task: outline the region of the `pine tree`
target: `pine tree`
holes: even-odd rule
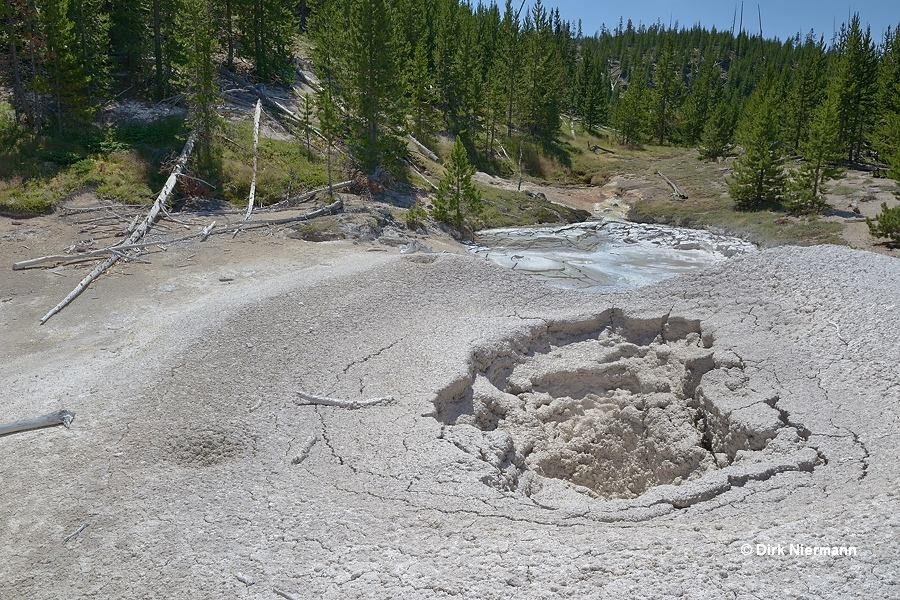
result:
[[[811,31],[805,39],[797,64],[793,71],[785,107],[784,126],[787,147],[792,150],[798,150],[808,134],[809,123],[816,108],[822,101],[826,94],[827,76],[827,57],[825,52],[824,37],[816,42]]]
[[[526,17],[522,32],[523,42],[522,81],[523,87],[521,91],[523,125],[531,136],[545,142],[554,138],[559,128],[562,104],[563,74],[563,66],[558,47],[555,43],[551,26],[547,13],[540,0],[536,0],[530,13]]]
[[[873,121],[878,79],[878,65],[876,52],[868,27],[864,33],[860,25],[859,15],[855,13],[849,26],[842,26],[837,52],[838,58],[829,84],[838,99],[838,110],[840,122],[840,139],[849,161],[859,160]]]
[[[676,110],[682,86],[680,74],[676,68],[673,43],[671,37],[667,36],[660,53],[653,79],[654,86],[653,95],[653,108],[655,112],[655,122],[654,126],[658,144],[662,146],[668,138],[672,120]]]
[[[472,182],[472,176],[475,172],[475,167],[469,163],[466,149],[461,138],[457,137],[448,162],[446,166],[446,174],[439,184],[434,201],[433,215],[435,219],[449,224],[460,230],[466,225],[466,217],[479,217],[483,211],[483,204],[480,194]]]
[[[239,16],[238,27],[240,34],[239,54],[253,61],[259,80],[269,82],[284,79],[292,80],[291,49],[295,35],[299,30],[294,10],[297,4],[289,0],[238,0],[235,5]]]
[[[798,169],[791,172],[787,192],[788,201],[787,206],[788,210],[794,213],[820,213],[828,206],[823,197],[823,184],[830,179],[834,179],[840,176],[843,170],[831,165],[842,156],[839,135],[838,98],[831,94],[816,110],[809,125],[808,138],[801,143],[800,150],[805,160]]]
[[[402,124],[403,116],[397,109],[397,98],[401,97],[402,89],[389,1],[385,0],[349,0],[344,41],[339,61],[340,99],[348,114],[351,134],[352,151],[363,171],[370,174],[380,167],[394,170],[403,145],[391,131]]]
[[[629,146],[639,146],[645,142],[648,130],[647,89],[643,70],[639,67],[632,73],[628,87],[616,102],[614,109],[614,124],[617,129],[617,135],[620,143]]]
[[[184,91],[189,109],[189,120],[199,136],[199,158],[208,168],[213,158],[211,139],[218,120],[218,107],[219,99],[215,73],[215,53],[217,45],[213,0],[184,0],[183,9],[177,20],[177,32],[183,49],[179,57],[179,83]]]
[[[779,138],[778,115],[773,91],[764,85],[755,95],[738,132],[738,140],[743,147],[744,153],[735,163],[731,175],[728,179],[729,192],[738,210],[754,210],[778,203],[782,200],[785,183],[785,176],[783,170],[783,153],[782,144]]]
[[[110,19],[108,13],[104,12],[104,4],[102,0],[70,0],[69,15],[73,24],[74,50],[79,64],[86,78],[84,91],[89,108],[93,109],[99,105],[109,85],[109,55],[108,57]]]
[[[60,133],[70,124],[87,122],[92,112],[93,107],[85,94],[88,83],[88,78],[75,52],[75,38],[72,22],[68,15],[68,0],[43,0],[38,3],[40,22],[40,26],[44,39],[42,62],[48,86],[45,90],[53,99],[52,111],[55,118],[57,128]]]
[[[711,101],[709,109],[709,116],[702,131],[698,148],[701,159],[714,160],[727,156],[730,150],[734,127],[734,118],[731,108],[725,100],[722,90],[718,87],[718,92]]]
[[[891,166],[892,176],[900,181],[900,23],[894,29],[888,28],[882,46],[879,73],[878,113],[873,142],[880,158]]]
[[[344,31],[343,8],[331,0],[319,0],[311,4],[311,14],[308,25],[314,44],[312,53],[321,85],[315,96],[315,109],[326,144],[328,186],[332,186],[333,180],[332,147],[335,139],[341,134],[343,126],[337,106],[337,96],[340,84],[338,80],[339,64],[339,52],[342,42],[342,35]]]
[[[705,128],[722,96],[722,82],[718,68],[711,59],[706,58],[700,64],[691,86],[690,92],[684,104],[683,123],[683,137],[685,142],[689,144],[697,144],[700,140]]]

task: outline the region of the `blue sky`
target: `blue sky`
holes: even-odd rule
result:
[[[802,37],[812,28],[817,36],[824,33],[826,42],[830,42],[835,24],[839,31],[841,23],[848,21],[849,12],[859,13],[862,24],[870,24],[874,41],[879,43],[886,28],[896,26],[900,21],[900,0],[744,0],[744,29],[750,33],[759,33],[758,4],[761,10],[763,35],[768,38],[777,37],[783,41],[800,31]],[[597,31],[604,22],[609,29],[614,29],[622,16],[625,23],[630,18],[636,26],[641,22],[649,26],[659,20],[666,24],[676,21],[682,26],[689,27],[699,21],[703,27],[731,30],[736,9],[740,20],[741,0],[633,0],[629,1],[589,0],[542,0],[546,8],[558,7],[564,20],[577,22],[581,18],[584,35],[590,35]],[[514,5],[520,4],[522,0],[513,0]]]

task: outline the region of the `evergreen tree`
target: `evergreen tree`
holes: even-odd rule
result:
[[[718,90],[712,100],[709,110],[710,114],[703,129],[698,146],[700,158],[707,160],[715,160],[727,156],[730,150],[734,127],[734,118],[731,107],[726,103],[721,88],[713,88]]]
[[[722,86],[721,77],[717,67],[711,59],[707,58],[700,63],[697,73],[692,82],[690,92],[684,104],[683,123],[683,140],[689,144],[697,144],[700,140],[706,126],[722,98]]]
[[[521,95],[523,125],[531,136],[546,142],[555,137],[559,128],[562,103],[563,77],[563,66],[558,47],[555,43],[550,20],[540,0],[536,0],[530,13],[526,17],[522,32],[523,42],[522,81],[523,87]]]
[[[239,54],[251,59],[256,69],[256,73],[260,80],[267,82],[286,79],[292,82],[291,48],[296,34],[299,29],[295,14],[296,3],[289,0],[238,0],[237,5],[239,16],[239,29],[241,37]]]
[[[895,28],[887,30],[882,47],[879,69],[878,113],[873,142],[880,159],[887,162],[900,175],[900,23]]]
[[[457,137],[448,162],[446,166],[446,174],[439,184],[434,201],[433,215],[435,219],[449,224],[460,230],[465,226],[467,217],[479,217],[483,212],[483,204],[480,194],[472,182],[472,176],[475,172],[475,167],[469,163],[466,149],[461,138]]]
[[[639,146],[645,142],[648,130],[647,89],[643,71],[639,66],[630,78],[630,82],[627,88],[617,101],[614,108],[614,124],[617,129],[617,136],[621,144],[631,146]]]
[[[653,79],[654,86],[653,95],[653,108],[655,112],[654,127],[659,146],[663,144],[668,138],[672,122],[676,109],[682,86],[680,74],[676,67],[672,38],[667,36],[660,53]]]
[[[397,99],[401,96],[403,87],[399,69],[389,1],[385,0],[348,0],[341,44],[336,50],[338,54],[335,75],[338,82],[335,100],[339,101],[349,121],[351,149],[361,169],[371,175],[379,166],[393,171],[403,146],[393,133],[393,129],[402,125],[403,115],[399,110]]]
[[[839,137],[839,127],[837,97],[831,94],[816,110],[810,123],[808,138],[802,142],[800,148],[805,160],[798,169],[791,172],[787,196],[788,196],[787,209],[795,213],[821,213],[827,206],[823,196],[823,185],[826,181],[840,176],[843,170],[832,166],[832,162],[838,160],[841,155],[841,147]]]
[[[312,54],[321,83],[315,97],[316,114],[326,143],[327,173],[329,188],[332,184],[332,148],[334,141],[342,132],[342,124],[337,105],[337,97],[340,84],[338,80],[339,62],[339,49],[342,43],[342,36],[344,31],[343,8],[333,1],[327,0],[320,0],[310,3],[311,12],[308,27],[314,43]]]
[[[148,0],[110,0],[108,5],[110,21],[109,36],[110,47],[109,52],[111,60],[118,65],[118,70],[127,74],[128,81],[134,83],[138,82],[147,69],[143,59],[152,51],[150,22],[150,8]]]
[[[873,120],[878,79],[878,63],[875,49],[868,27],[864,33],[860,25],[859,15],[855,13],[849,26],[842,26],[837,50],[838,54],[836,65],[830,79],[830,86],[838,99],[839,126],[840,138],[845,154],[850,161],[859,160]]]
[[[217,45],[213,0],[184,0],[183,9],[177,20],[177,28],[183,51],[180,56],[182,62],[179,66],[180,85],[184,91],[189,109],[189,120],[193,129],[199,133],[199,158],[208,168],[213,157],[211,139],[218,120],[218,87],[215,75],[215,53]]]
[[[790,86],[785,106],[784,124],[786,145],[790,150],[798,150],[808,134],[809,125],[813,112],[825,97],[827,81],[827,58],[823,37],[817,43],[811,31],[805,39],[796,66],[793,70]]]
[[[108,13],[104,12],[104,3],[100,0],[70,0],[69,13],[73,26],[75,54],[85,77],[85,93],[88,106],[92,109],[99,105],[109,83],[109,58],[108,54],[110,21]]]
[[[728,181],[729,192],[738,210],[754,210],[781,202],[786,178],[783,171],[783,149],[779,138],[778,115],[773,91],[764,86],[755,95],[738,132],[738,140],[744,148],[744,154],[736,161]]]
[[[69,4],[67,0],[41,0],[38,4],[41,31],[44,35],[44,52],[41,61],[46,74],[47,87],[43,90],[52,98],[52,110],[59,133],[70,123],[83,123],[88,121],[94,109],[86,95],[89,79],[75,51],[75,36],[72,23],[68,11]]]

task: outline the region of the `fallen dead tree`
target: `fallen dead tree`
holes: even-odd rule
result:
[[[419,141],[411,134],[407,134],[406,138],[407,137],[422,154],[434,162],[440,162],[439,157],[432,151],[425,146]]]
[[[259,211],[271,211],[278,210],[283,206],[308,200],[323,192],[331,192],[342,190],[350,187],[355,183],[353,179],[342,182],[296,195],[264,208]]]
[[[659,171],[657,172],[669,185],[673,190],[675,196],[683,200],[688,199],[688,196],[681,191],[671,180]]]
[[[306,214],[293,217],[288,217],[276,219],[267,219],[247,221],[243,221],[239,224],[233,226],[220,228],[216,229],[215,233],[226,233],[232,231],[237,231],[277,225],[281,225],[295,222],[299,222],[334,213],[343,207],[343,200],[337,200],[326,206]]]
[[[128,250],[139,249],[157,246],[162,247],[171,244],[199,238],[203,241],[207,239],[215,226],[215,220],[198,233],[180,238],[126,245],[118,245],[74,254],[50,255],[17,262],[12,265],[12,270],[20,270],[50,262],[76,262],[107,254],[121,254]]]
[[[302,405],[314,405],[331,406],[340,408],[353,409],[365,408],[381,404],[389,404],[394,402],[394,398],[390,396],[358,400],[351,400],[330,398],[311,394],[301,391],[296,392],[302,401],[295,400],[295,403]]]
[[[0,437],[7,435],[31,430],[62,425],[69,428],[75,416],[74,412],[64,409],[39,417],[22,420],[2,425],[0,425]]]
[[[134,244],[143,237],[157,219],[177,182],[178,176],[184,169],[192,151],[197,135],[193,130],[189,136],[181,153],[175,162],[175,166],[147,216],[141,224],[121,246]],[[42,317],[39,324],[43,324],[81,294],[90,284],[96,278],[121,258],[121,254],[115,252],[92,271],[58,304]]]

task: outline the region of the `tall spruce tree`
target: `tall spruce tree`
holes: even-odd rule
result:
[[[817,41],[811,31],[806,37],[799,53],[799,57],[791,75],[791,81],[785,105],[786,109],[784,117],[785,140],[788,148],[795,151],[799,150],[801,143],[807,138],[810,121],[816,108],[825,98],[827,82],[827,58],[823,37]]]
[[[879,89],[877,106],[878,110],[877,121],[875,126],[873,143],[880,159],[891,165],[891,170],[898,174],[895,178],[900,179],[900,23],[894,28],[887,28],[882,46],[879,67]]]
[[[858,13],[853,16],[849,25],[842,26],[837,50],[838,56],[829,84],[838,99],[839,133],[845,154],[850,161],[859,160],[873,122],[878,80],[878,64],[875,46],[872,41],[869,28],[862,30]]]
[[[286,79],[292,81],[291,49],[295,36],[299,29],[295,13],[296,3],[290,0],[238,0],[237,5],[240,36],[239,54],[253,61],[258,78],[266,82]]]
[[[776,104],[776,95],[771,85],[764,85],[754,94],[738,132],[738,142],[743,146],[744,154],[738,158],[728,179],[729,192],[738,210],[756,210],[780,203],[784,194],[785,176],[783,170],[784,156],[783,147],[779,134],[779,116]]]
[[[791,172],[787,192],[787,209],[794,213],[820,213],[828,206],[823,197],[823,186],[826,181],[839,177],[843,170],[833,165],[842,155],[839,134],[838,98],[832,93],[816,109],[809,125],[809,132],[807,138],[801,142],[800,149],[804,159],[799,168]]]
[[[639,67],[632,74],[628,86],[618,99],[614,106],[614,116],[613,123],[617,130],[617,136],[620,143],[627,146],[639,146],[646,141],[649,129],[648,116],[648,95],[646,81],[643,69]]]
[[[483,205],[480,193],[472,182],[472,176],[475,172],[475,167],[469,163],[466,149],[461,138],[457,137],[448,162],[446,166],[446,173],[439,185],[434,199],[432,212],[435,219],[449,224],[460,230],[465,227],[467,218],[480,216],[483,211]]]
[[[184,0],[183,9],[177,20],[177,30],[183,48],[179,67],[180,85],[184,91],[189,109],[189,118],[191,125],[199,134],[199,157],[204,166],[209,168],[213,159],[211,139],[218,120],[218,108],[219,98],[215,72],[215,53],[217,49],[217,30],[213,0]]]
[[[398,62],[389,0],[348,0],[346,27],[339,63],[340,99],[349,117],[352,150],[361,169],[370,175],[379,167],[395,170],[403,146],[393,133],[394,128],[402,125],[403,116],[398,110],[397,98],[402,94],[402,81]]]
[[[653,100],[652,106],[655,112],[654,127],[658,144],[662,145],[667,141],[677,107],[682,87],[681,77],[676,60],[674,47],[671,35],[666,37],[660,52],[653,78],[654,89],[652,94]]]

